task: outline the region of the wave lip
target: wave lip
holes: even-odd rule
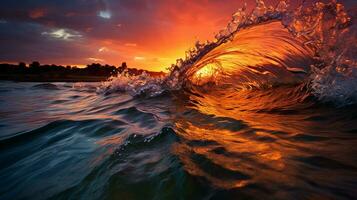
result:
[[[310,71],[310,66],[313,62],[313,54],[312,50],[308,48],[304,48],[302,39],[295,39],[282,25],[280,21],[271,21],[244,29],[236,33],[233,38],[229,41],[220,45],[208,53],[199,60],[188,70],[186,75],[190,81],[196,85],[202,85],[208,82],[214,81],[216,85],[229,84],[233,85],[238,88],[260,87],[262,85],[278,83],[290,83],[301,82],[302,75]]]

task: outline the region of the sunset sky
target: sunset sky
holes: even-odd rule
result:
[[[242,6],[244,1],[236,0],[97,0],[75,0],[71,1],[57,0],[38,0],[34,1],[14,0],[2,0],[0,7],[0,62],[16,63],[20,61],[29,63],[35,60],[45,64],[80,65],[96,62],[107,64],[118,65],[125,60],[129,66],[159,71],[163,70],[180,57],[184,56],[184,51],[193,46],[196,40],[202,41],[213,38],[216,33],[225,26],[231,17],[232,13]],[[254,0],[247,0],[250,9],[255,5]],[[267,0],[267,4],[275,4],[276,0]]]

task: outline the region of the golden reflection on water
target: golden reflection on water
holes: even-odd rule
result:
[[[243,187],[250,183],[261,182],[268,182],[280,180],[282,184],[293,186],[298,181],[293,178],[300,173],[290,159],[295,156],[304,156],[312,148],[318,149],[323,147],[319,145],[313,146],[288,140],[293,135],[310,132],[309,127],[313,126],[312,122],[303,121],[309,114],[304,115],[292,114],[288,115],[283,112],[293,108],[288,106],[299,104],[293,96],[286,97],[284,101],[279,101],[261,92],[261,96],[250,97],[251,91],[230,91],[226,90],[224,94],[214,91],[202,97],[191,95],[190,100],[196,103],[192,107],[192,113],[178,118],[175,122],[175,126],[179,135],[183,138],[183,142],[175,144],[174,151],[181,159],[187,172],[198,177],[203,177],[216,186],[222,188],[234,188]],[[277,98],[286,95],[283,88],[272,91]],[[260,111],[272,111],[278,106],[282,109],[282,113],[269,113]],[[198,156],[199,161],[197,161],[194,155]]]
[[[271,178],[282,175],[276,172],[284,170],[285,166],[284,153],[275,144],[262,142],[239,136],[240,132],[236,132],[225,130],[200,128],[195,125],[188,123],[185,126],[179,122],[175,125],[185,131],[180,135],[188,141],[201,141],[204,143],[210,141],[215,141],[214,145],[200,145],[196,146],[183,143],[179,143],[175,146],[174,151],[179,156],[185,167],[188,173],[195,176],[204,177],[214,185],[224,188],[228,188],[243,187],[252,180],[249,178],[239,178],[240,173],[251,176],[257,174],[256,169],[251,166],[261,166],[270,173],[264,174]],[[229,177],[220,177],[220,170],[217,170],[217,174],[201,167],[201,163],[197,163],[192,160],[192,154],[202,155],[214,165],[218,166],[232,173],[232,175],[226,175]],[[222,149],[225,153],[219,154],[213,151]],[[263,168],[257,171],[265,170]]]

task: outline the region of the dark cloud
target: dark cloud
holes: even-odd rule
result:
[[[88,54],[89,56],[92,52],[85,48],[85,42],[75,37],[76,41],[71,40],[71,38],[57,38],[50,35],[46,35],[43,33],[52,33],[53,30],[40,24],[25,22],[0,23],[0,41],[1,45],[0,52],[0,60],[13,62],[20,61],[30,62],[34,60],[45,61],[51,64],[51,60],[59,61],[63,64],[67,61],[71,63],[72,59],[83,60],[83,55]]]

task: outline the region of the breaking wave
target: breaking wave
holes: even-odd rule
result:
[[[169,72],[166,77],[156,78],[143,74],[139,76],[131,76],[124,73],[103,83],[99,91],[107,93],[122,91],[128,92],[134,96],[143,94],[151,96],[155,96],[165,91],[173,91],[185,88],[194,88],[208,92],[207,88],[232,88],[239,90],[268,88],[283,85],[303,85],[306,91],[321,101],[326,102],[333,102],[339,105],[354,104],[357,98],[357,66],[356,57],[357,53],[356,26],[353,21],[356,17],[356,11],[352,10],[347,12],[342,4],[332,1],[328,3],[317,2],[311,5],[301,5],[296,8],[290,8],[288,1],[282,0],[274,7],[265,5],[264,0],[257,0],[255,8],[249,12],[245,6],[234,13],[226,28],[220,31],[215,37],[215,41],[208,41],[204,43],[196,42],[195,47],[186,51],[186,59],[180,59],[169,68]]]

